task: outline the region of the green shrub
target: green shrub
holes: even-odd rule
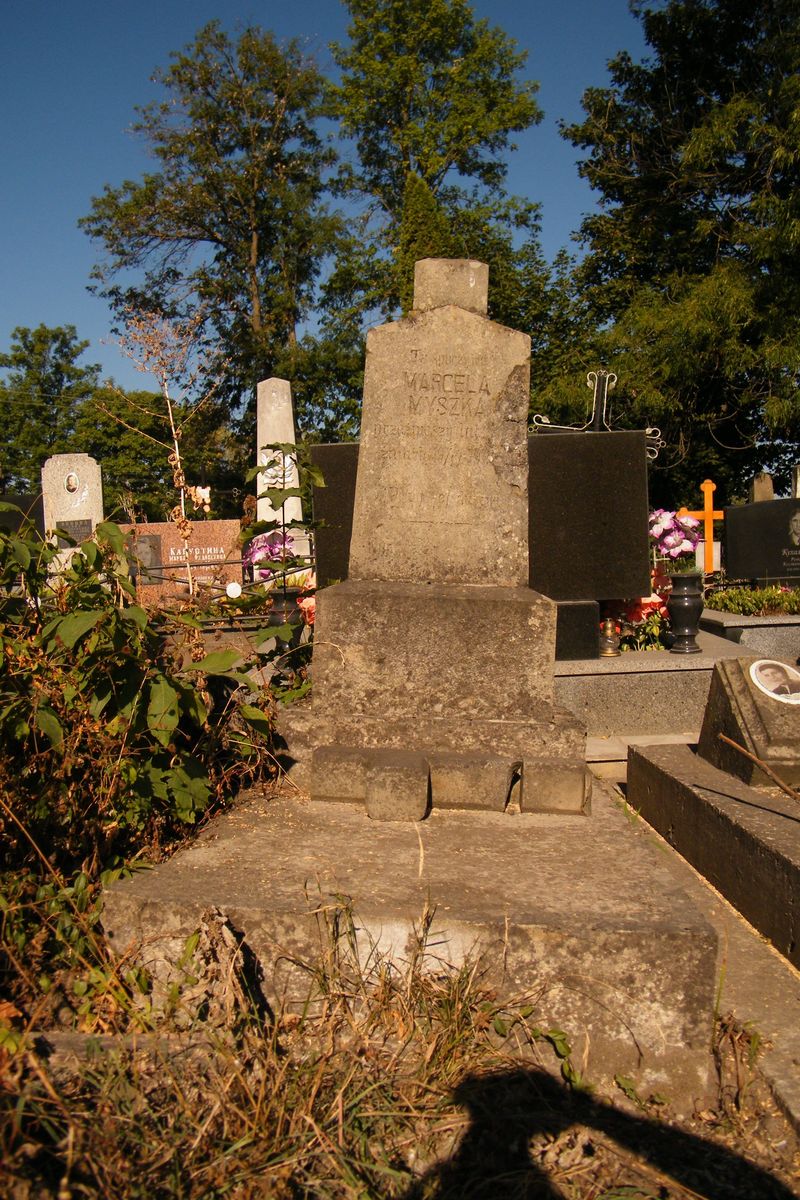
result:
[[[121,530],[108,522],[97,528],[95,539],[74,550],[68,566],[54,572],[56,551],[30,533],[0,534],[0,784],[8,865],[19,864],[30,856],[30,845],[14,818],[25,828],[48,860],[67,874],[83,865],[93,876],[113,853],[125,853],[155,840],[176,823],[191,823],[245,771],[261,766],[270,713],[248,706],[242,715],[232,698],[243,677],[232,669],[237,651],[221,651],[183,667],[176,652],[135,600]]]
[[[778,586],[771,586],[760,588],[734,587],[707,594],[705,602],[707,608],[739,615],[752,616],[791,615],[800,614],[800,589],[785,589]]]

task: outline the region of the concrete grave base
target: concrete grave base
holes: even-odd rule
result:
[[[713,885],[719,892],[795,966],[800,968],[800,806],[778,789],[757,789],[717,768],[684,745],[631,747],[629,752],[627,792],[628,803]]]
[[[133,948],[163,982],[208,905],[219,907],[242,934],[262,965],[267,999],[301,1007],[307,1000],[313,976],[296,964],[317,959],[321,951],[319,907],[351,903],[364,962],[373,945],[397,961],[407,959],[426,911],[434,910],[425,961],[435,971],[480,956],[484,969],[505,997],[534,1005],[537,1023],[565,1030],[572,1045],[574,1064],[592,1080],[608,1083],[615,1073],[631,1074],[640,1093],[663,1092],[679,1106],[690,1106],[706,1085],[710,1053],[717,942],[715,933],[668,871],[641,828],[631,825],[600,784],[593,817],[578,822],[569,816],[433,810],[425,822],[410,824],[366,821],[362,806],[291,798],[251,799],[214,823],[193,845],[155,869],[114,885],[106,892],[103,924],[116,953]],[[399,763],[410,773],[413,791],[413,763]]]

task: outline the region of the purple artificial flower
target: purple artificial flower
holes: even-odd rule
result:
[[[275,572],[268,566],[259,566],[261,562],[274,564],[283,562],[292,555],[292,547],[294,540],[291,534],[283,530],[276,530],[270,533],[261,533],[252,538],[243,552],[243,563],[257,571],[258,579],[271,579]]]

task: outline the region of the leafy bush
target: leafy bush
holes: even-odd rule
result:
[[[85,865],[92,875],[111,854],[154,839],[176,822],[191,823],[244,772],[262,765],[257,736],[245,735],[231,696],[243,679],[232,669],[237,651],[218,652],[182,667],[178,655],[135,600],[121,530],[107,522],[97,528],[96,539],[73,551],[68,565],[53,571],[56,550],[29,534],[0,535],[0,796],[5,796],[4,833],[12,864],[28,857],[30,846],[13,819],[21,821],[49,861],[66,871]],[[269,734],[269,712],[246,707],[245,720]]]
[[[707,608],[739,615],[753,616],[792,615],[800,614],[800,589],[788,589],[777,586],[759,588],[735,587],[723,589],[707,595],[705,603]]]
[[[163,848],[245,781],[272,767],[272,694],[266,690],[255,693],[235,647],[205,654],[198,620],[191,613],[159,614],[157,623],[136,603],[123,536],[117,525],[103,523],[90,541],[64,555],[24,525],[17,534],[0,530],[0,848],[4,868],[0,878],[0,970],[18,1001],[39,986],[46,992],[54,969],[101,969],[105,955],[93,932],[102,873],[121,870],[129,857],[159,857]],[[286,640],[293,632],[288,626],[268,631]]]

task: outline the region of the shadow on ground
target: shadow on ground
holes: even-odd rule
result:
[[[453,1099],[469,1113],[470,1123],[453,1157],[432,1167],[406,1195],[403,1200],[563,1200],[566,1193],[551,1183],[545,1170],[536,1164],[529,1151],[532,1137],[554,1137],[577,1125],[613,1141],[632,1165],[635,1159],[655,1169],[663,1181],[644,1185],[634,1177],[591,1195],[664,1198],[701,1197],[705,1200],[795,1200],[795,1195],[771,1175],[722,1146],[643,1116],[631,1115],[584,1094],[567,1089],[547,1073],[537,1070],[519,1070],[488,1076],[469,1076],[457,1087]]]

